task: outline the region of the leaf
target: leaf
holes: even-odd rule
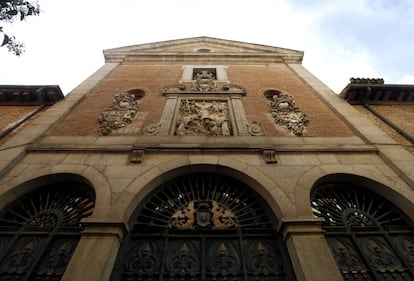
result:
[[[2,44],[0,46],[1,47],[5,45],[9,42],[10,38],[9,40],[9,35],[8,37],[5,33],[4,36]]]
[[[14,16],[18,14],[17,10],[10,10],[6,12],[8,15]]]

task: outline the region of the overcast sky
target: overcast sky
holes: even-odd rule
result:
[[[414,0],[208,0],[118,0],[114,1],[96,0],[39,0],[42,12],[39,17],[29,17],[26,21],[9,25],[1,23],[7,33],[11,33],[26,44],[26,52],[20,57],[15,57],[4,48],[0,48],[0,84],[60,85],[65,95],[104,64],[102,50],[130,45],[201,36],[206,36],[305,51],[303,65],[336,92],[340,92],[352,77],[384,78],[386,83],[414,83]]]

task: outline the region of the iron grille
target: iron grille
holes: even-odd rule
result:
[[[79,240],[79,233],[82,229],[80,222],[81,218],[88,216],[92,213],[95,199],[94,193],[88,186],[77,183],[67,182],[45,186],[27,194],[6,207],[0,214],[0,281],[24,281],[28,280],[55,281],[60,280]]]
[[[131,231],[123,241],[111,279],[112,281],[153,280],[164,280],[221,281],[230,280],[234,281],[261,280],[295,280],[285,248],[274,228],[274,219],[268,207],[259,196],[246,185],[236,180],[222,175],[201,173],[188,175],[177,178],[161,186],[148,196],[136,210],[131,219]]]
[[[395,281],[404,280],[414,280],[414,236],[413,225],[403,213],[391,203],[377,194],[367,189],[358,186],[342,183],[330,183],[317,188],[312,195],[312,206],[315,215],[325,219],[323,227],[326,232],[327,241],[332,253],[343,276],[344,280],[391,280]]]

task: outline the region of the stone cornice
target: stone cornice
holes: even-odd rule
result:
[[[175,40],[124,47],[106,50],[103,51],[106,62],[138,62],[143,63],[168,62],[172,63],[177,62],[187,62],[210,63],[214,60],[214,63],[241,63],[246,64],[269,63],[301,63],[303,58],[303,52],[301,51],[287,49],[249,43],[206,37],[191,38]],[[205,48],[214,50],[210,52],[198,52],[197,50]],[[217,51],[213,49],[216,47]]]
[[[0,85],[0,105],[16,106],[21,105],[27,106],[38,105],[51,105],[60,100],[65,98],[59,86],[55,85],[32,85],[28,86],[24,85]]]

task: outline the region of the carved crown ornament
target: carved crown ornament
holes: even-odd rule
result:
[[[297,136],[302,136],[305,129],[309,122],[309,120],[305,113],[302,112],[295,104],[294,98],[289,94],[285,92],[275,92],[271,94],[266,96],[270,100],[269,105],[271,109],[272,116],[275,122],[281,125],[286,128],[292,133]]]
[[[134,119],[138,111],[138,100],[143,96],[138,96],[125,92],[124,93],[116,94],[114,97],[112,106],[106,108],[97,119],[100,130],[102,135],[110,135],[113,131],[124,127],[131,123]]]

